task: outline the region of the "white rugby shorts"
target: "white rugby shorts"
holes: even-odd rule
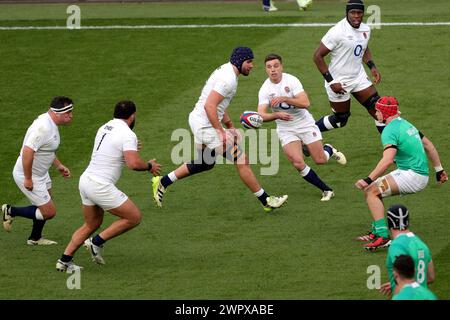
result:
[[[45,176],[41,177],[32,176],[33,184],[33,190],[31,191],[27,190],[24,186],[24,176],[22,172],[13,171],[13,177],[15,182],[24,195],[28,198],[31,203],[32,204],[38,207],[48,203],[52,199],[48,191],[52,186],[52,182],[48,172]]]
[[[394,179],[398,186],[400,195],[412,194],[417,193],[421,191],[426,187],[428,183],[429,177],[417,173],[411,170],[405,170],[397,169],[388,174]],[[376,185],[377,185],[382,196],[383,197],[391,196],[392,192],[391,187],[385,185],[381,182],[387,175],[379,178],[375,181]]]
[[[341,82],[342,86],[347,92],[344,94],[337,94],[331,89],[329,84],[325,81],[325,86],[329,101],[334,102],[343,102],[351,99],[350,93],[354,92],[358,92],[370,87],[372,83],[367,75],[363,69],[359,75],[355,78],[349,81],[345,81]],[[335,79],[338,81],[340,79]]]
[[[200,144],[206,145],[209,149],[213,150],[220,147],[222,148],[222,142],[216,130],[211,126],[206,127],[198,123],[200,122],[196,119],[197,117],[191,113],[189,116],[189,124],[192,132],[194,136],[194,142],[197,144],[202,145]]]
[[[83,205],[92,206],[97,205],[105,210],[109,210],[114,209],[118,207],[124,203],[128,198],[128,196],[117,188],[114,184],[101,181],[90,175],[85,173],[83,173],[79,181],[79,190],[82,202]]]
[[[295,141],[300,141],[304,144],[307,145],[316,141],[322,140],[322,136],[320,131],[318,127],[313,123],[313,124],[305,127],[301,126],[281,128],[278,125],[277,132],[280,142],[283,147],[289,143]]]

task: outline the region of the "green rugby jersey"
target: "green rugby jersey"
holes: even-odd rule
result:
[[[434,293],[429,290],[428,288],[424,287],[416,282],[410,284],[408,284],[403,287],[398,294],[393,296],[392,300],[438,300]]]
[[[401,255],[408,255],[412,257],[415,267],[415,280],[424,287],[427,287],[427,280],[428,266],[432,259],[430,251],[427,245],[417,236],[411,232],[406,233],[401,233],[392,241],[388,251],[386,264],[390,283],[391,283],[392,292],[394,292],[395,284],[393,273],[393,264],[397,257]]]
[[[429,172],[428,167],[428,161],[418,130],[410,123],[404,119],[397,117],[387,124],[382,133],[381,138],[383,146],[389,145],[393,145],[397,146],[397,153],[395,157],[395,161],[399,169],[404,170],[412,170],[417,173],[423,175],[428,176]]]

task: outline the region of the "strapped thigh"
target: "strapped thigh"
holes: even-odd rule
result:
[[[382,198],[387,197],[392,195],[392,191],[391,187],[387,178],[387,176],[381,176],[383,177],[379,177],[375,182],[376,185],[379,191]]]

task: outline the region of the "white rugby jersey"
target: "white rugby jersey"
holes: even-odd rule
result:
[[[218,106],[217,109],[217,114],[220,122],[221,121],[226,110],[237,91],[238,77],[234,72],[233,65],[230,63],[223,64],[212,73],[204,86],[198,101],[195,106],[191,114],[195,115],[199,125],[205,126],[206,127],[211,125],[204,108],[207,99],[212,90],[215,91],[224,97],[224,98]]]
[[[344,82],[349,81],[358,76],[361,72],[365,72],[362,62],[363,56],[367,48],[370,37],[370,27],[362,22],[358,29],[353,28],[348,22],[346,18],[344,18],[329,30],[322,39],[321,42],[330,50],[331,60],[329,67],[329,70],[334,79]]]
[[[108,122],[99,128],[97,132],[89,165],[85,171],[88,175],[94,177],[103,182],[115,184],[121,176],[122,168],[125,163],[123,152],[126,151],[137,151],[137,136],[129,127],[126,122],[120,119],[113,119]]]
[[[270,100],[275,97],[284,96],[291,98],[304,91],[303,87],[298,78],[287,73],[283,73],[281,81],[276,84],[270,81],[270,78],[266,79],[259,91],[259,100],[258,105],[266,105],[270,106]],[[304,126],[314,124],[314,119],[307,109],[295,107],[284,102],[272,108],[273,113],[283,111],[292,115],[294,119],[290,121],[286,121],[279,119],[275,120],[278,128],[288,128],[300,125]]]
[[[56,152],[60,143],[60,137],[58,127],[47,112],[38,116],[33,122],[31,126],[28,129],[24,138],[20,154],[15,164],[14,171],[19,173],[24,174],[22,160],[23,147],[27,146],[35,151],[32,169],[32,175],[36,177],[42,177],[47,174],[56,157]]]

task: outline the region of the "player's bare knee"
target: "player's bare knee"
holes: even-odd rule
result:
[[[376,185],[374,184],[373,183],[365,192],[365,194],[366,198],[375,197],[380,197],[380,194],[378,189]]]
[[[132,226],[136,226],[139,225],[142,219],[142,216],[139,211],[138,213],[132,215],[127,219]]]
[[[56,215],[56,211],[50,211],[50,212],[43,214],[43,215],[45,219],[45,220],[49,220],[54,218]]]
[[[328,161],[324,154],[321,155],[316,157],[313,157],[314,162],[319,165],[322,165],[328,162]]]
[[[302,170],[304,169],[306,165],[304,161],[296,160],[292,160],[294,161],[291,161],[294,166],[297,170]]]

